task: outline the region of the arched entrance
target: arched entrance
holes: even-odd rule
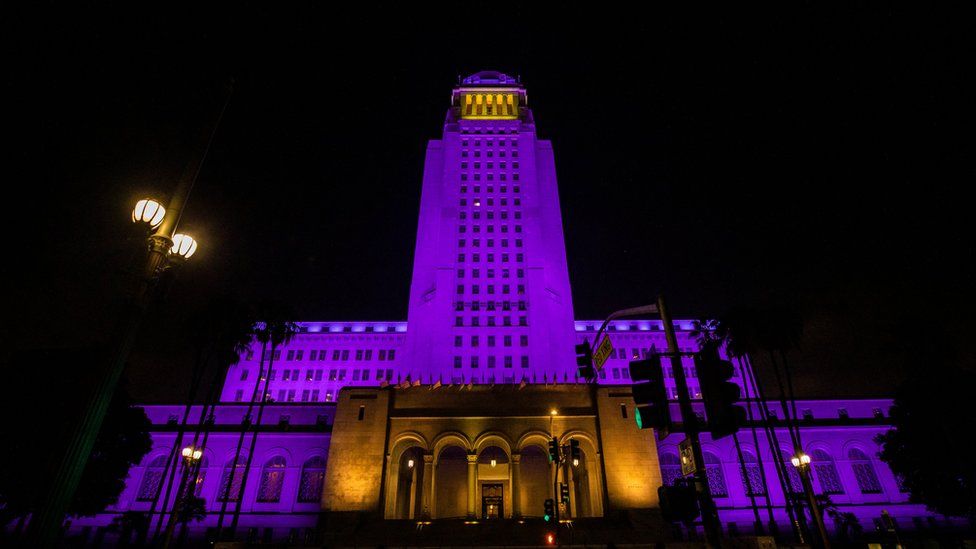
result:
[[[434,518],[466,517],[467,513],[467,506],[468,490],[467,486],[468,474],[468,454],[466,450],[456,445],[450,445],[443,448],[435,458],[434,472],[435,507]]]
[[[552,497],[552,472],[548,455],[548,450],[535,444],[524,446],[520,455],[519,494],[520,504],[519,509],[522,515],[529,517],[542,516],[546,499]]]
[[[571,495],[570,511],[572,517],[588,517],[594,515],[591,499],[592,495],[590,484],[592,482],[589,467],[591,462],[585,451],[581,449],[579,461],[566,463],[566,478],[565,482],[569,483]]]
[[[397,466],[398,474],[396,480],[394,511],[394,518],[403,519],[413,519],[421,517],[423,513],[423,508],[424,466],[424,450],[417,446],[412,446],[401,453]]]
[[[476,511],[483,520],[505,518],[511,514],[511,467],[510,460],[506,452],[498,446],[492,445],[483,449],[477,458],[477,484],[479,491]]]

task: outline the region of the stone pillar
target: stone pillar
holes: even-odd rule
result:
[[[512,518],[521,518],[520,497],[520,453],[512,453],[510,467],[511,483],[512,513]]]
[[[566,467],[567,485],[569,489],[570,499],[568,507],[571,518],[578,518],[578,505],[575,487],[575,472],[571,460],[568,460]]]
[[[476,518],[476,510],[475,512],[477,485],[477,454],[467,454],[468,474],[468,486],[467,509],[468,518]]]
[[[434,495],[433,490],[434,486],[433,481],[433,454],[423,454],[424,465],[423,472],[423,488],[421,493],[422,503],[422,520],[430,520],[433,515]]]

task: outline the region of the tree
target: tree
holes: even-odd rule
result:
[[[938,355],[932,353],[924,375],[907,380],[899,389],[889,414],[894,428],[876,438],[882,449],[879,456],[891,469],[910,493],[911,501],[924,504],[931,510],[946,515],[972,518],[976,516],[976,443],[972,435],[976,430],[976,409],[972,406],[973,390],[976,385],[976,372],[954,368],[944,369],[930,362]]]
[[[92,378],[91,372],[105,365],[104,353],[89,349],[50,349],[15,352],[3,367],[8,374],[9,389],[2,403],[4,416],[9,419],[4,451],[0,453],[0,526],[26,515],[37,509],[42,483],[50,481],[58,458],[64,450],[64,443],[73,425],[72,421],[88,395]],[[148,431],[151,424],[143,409],[132,406],[124,384],[120,385],[109,406],[106,417],[82,476],[76,495],[68,510],[69,515],[89,516],[104,511],[107,506],[115,503],[123,488],[130,467],[138,463],[151,448],[151,441]]]

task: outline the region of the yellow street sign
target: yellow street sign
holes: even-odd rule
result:
[[[600,369],[609,357],[613,350],[613,347],[609,336],[604,336],[604,338],[595,351],[594,350],[593,356],[596,368]]]

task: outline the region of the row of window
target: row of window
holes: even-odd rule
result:
[[[313,349],[309,351],[308,361],[323,361],[327,360],[329,353],[327,349]],[[376,358],[380,361],[388,361],[395,360],[396,353],[396,349],[378,349]],[[373,349],[355,349],[355,360],[360,361],[366,361],[373,360]],[[287,350],[285,361],[301,361],[305,359],[304,350],[298,349],[296,350]],[[337,349],[332,351],[332,360],[337,361],[341,360],[345,361],[350,359],[350,350],[346,349]],[[281,350],[275,350],[274,355],[274,360],[279,360],[281,356]],[[267,356],[271,353],[265,350],[263,360],[267,360]],[[253,359],[253,353],[248,353],[247,357],[248,361]]]
[[[471,176],[471,180],[478,182],[481,181],[481,173],[476,173]],[[511,173],[512,181],[517,182],[520,180],[519,173]],[[486,180],[490,182],[494,180],[494,174],[489,172],[486,176]],[[499,174],[499,181],[507,181],[507,176],[504,172]],[[463,183],[469,180],[468,174],[461,174],[460,179]]]
[[[513,305],[517,305],[517,310],[522,311],[527,311],[527,302],[523,300],[516,302],[504,301],[498,302],[491,300],[485,302],[477,301],[468,302],[460,301],[455,302],[455,311],[463,311],[466,309],[473,311],[479,311],[483,307],[488,311],[496,311],[496,304],[501,303],[501,311],[511,311]]]
[[[482,164],[479,160],[471,163],[472,169],[481,169]],[[486,169],[494,169],[494,162],[489,161],[484,163]],[[520,168],[519,162],[513,161],[511,164],[511,169],[516,170]],[[499,165],[499,169],[507,169],[507,163],[503,161],[498,163]],[[468,169],[469,163],[465,161],[461,161],[461,169]],[[513,175],[513,180],[518,180],[517,173]]]
[[[492,268],[485,269],[486,278],[491,279],[496,278],[496,269]],[[500,270],[501,278],[506,279],[510,278],[511,274],[511,270],[508,268],[501,268]],[[469,271],[472,278],[480,278],[482,270],[478,268],[474,268]],[[517,278],[525,278],[525,271],[521,268],[516,268],[515,273]],[[457,278],[465,278],[466,270],[462,268],[457,270]]]
[[[473,253],[470,257],[470,262],[481,262],[482,255],[479,253]],[[495,263],[495,253],[488,253],[484,256],[487,263]],[[464,253],[459,253],[457,257],[457,263],[465,263],[468,256]],[[510,255],[507,253],[501,253],[500,255],[502,264],[503,263],[509,262]],[[524,262],[524,253],[516,253],[516,262],[520,263]]]
[[[510,247],[510,241],[506,237],[498,241],[498,245],[497,247],[506,248]],[[492,248],[496,247],[496,241],[495,239],[490,238],[485,240],[485,247]],[[470,241],[471,247],[477,248],[481,248],[481,239],[475,238]],[[466,239],[458,239],[458,248],[464,248],[468,245]],[[519,248],[523,247],[523,239],[515,239],[515,247]]]
[[[811,468],[821,494],[844,494],[845,490],[835,463],[831,456],[823,450],[817,448],[811,452]],[[860,494],[877,494],[882,492],[882,487],[873,464],[866,454],[861,449],[851,448],[847,454]],[[742,464],[736,463],[746,494],[752,496],[761,496],[766,494],[766,484],[777,481],[774,473],[764,475],[754,454],[747,451],[742,451]],[[724,473],[720,460],[712,453],[704,452],[705,467],[708,484],[713,497],[728,497],[728,490]],[[676,479],[681,478],[680,458],[675,453],[663,453],[660,457],[662,479],[665,485],[673,485]],[[789,477],[789,491],[794,494],[803,494],[802,483],[796,468],[789,465],[791,456],[790,452],[784,452],[783,457]]]
[[[499,213],[501,220],[508,220],[508,210],[501,210]],[[481,219],[481,211],[474,211],[472,214],[472,219],[477,220]],[[485,211],[487,220],[494,220],[494,211]],[[467,219],[467,212],[461,211],[459,214],[459,218],[463,220]],[[514,211],[513,213],[515,219],[521,219],[522,217],[520,211]]]
[[[471,335],[469,341],[469,347],[478,347],[480,343],[481,339],[479,335]],[[485,337],[487,346],[491,348],[496,346],[496,335],[489,335]],[[513,337],[510,335],[504,335],[502,339],[504,347],[512,347],[513,343]],[[519,346],[524,347],[528,347],[528,335],[519,335]],[[454,347],[463,347],[463,336],[457,335],[454,340]]]
[[[264,463],[261,468],[256,501],[262,503],[275,503],[280,502],[285,479],[287,464],[283,456],[275,456]],[[321,456],[315,456],[305,461],[301,468],[297,499],[298,503],[314,503],[320,501],[325,474],[326,460]],[[240,500],[247,459],[246,455],[240,455],[237,459],[228,461],[223,468],[216,497],[217,501],[235,502]],[[147,465],[137,494],[137,501],[155,501],[159,496],[166,465],[167,456],[159,456]],[[202,458],[195,481],[194,493],[199,497],[208,473],[207,458]]]
[[[297,369],[286,369],[281,371],[281,381],[301,381],[301,371]],[[310,369],[305,372],[304,381],[322,381],[324,370],[320,369]],[[330,369],[329,374],[328,381],[344,381],[346,374],[346,369]],[[371,369],[353,369],[353,380],[369,380]],[[380,380],[384,378],[389,379],[392,377],[393,369],[381,369],[376,369],[376,379]],[[271,369],[268,373],[267,379],[271,381],[275,380],[279,371],[278,369]],[[245,369],[241,371],[240,381],[246,381],[249,376],[249,370]],[[264,381],[266,378],[262,376],[261,380]]]
[[[490,148],[496,141],[493,139],[485,139],[484,144]],[[476,139],[470,142],[476,147],[481,146],[483,142],[479,139]],[[506,143],[506,139],[499,139],[497,142],[499,147],[504,147]],[[509,141],[510,146],[515,147],[519,146],[517,140],[513,139]],[[462,139],[461,143],[463,147],[469,147],[469,140],[465,139]],[[515,133],[515,129],[510,129],[507,133]],[[462,129],[462,133],[470,133],[470,132]],[[491,129],[485,133],[494,133]],[[497,133],[504,133],[501,129]]]
[[[479,197],[476,197],[471,200],[471,205],[474,207],[481,207],[485,205],[492,208],[495,204],[493,197],[489,197],[483,200]],[[499,199],[499,206],[508,206],[508,198],[504,197]],[[517,197],[512,199],[512,206],[521,206],[521,199]],[[459,198],[459,205],[463,207],[467,206],[468,202],[467,198]]]
[[[474,295],[479,295],[481,286],[477,284],[469,286],[470,293]],[[495,295],[496,285],[491,284],[485,286],[486,293],[490,295]],[[516,284],[516,293],[519,295],[525,295],[525,284]],[[511,285],[507,284],[503,284],[501,287],[501,294],[511,294]],[[465,286],[462,284],[457,284],[457,294],[465,294]]]
[[[479,368],[481,364],[480,356],[470,356],[468,361],[471,368]],[[504,368],[513,368],[514,356],[503,356],[502,361]],[[497,356],[487,356],[485,366],[490,369],[497,366]],[[462,356],[454,356],[453,363],[454,368],[462,368],[464,361]],[[520,356],[520,364],[521,368],[529,368],[529,356]]]
[[[478,225],[472,225],[472,233],[477,234],[481,233],[482,226]],[[488,225],[483,228],[485,228],[485,232],[491,234],[495,232],[495,225]],[[504,224],[500,226],[500,232],[504,234],[509,233],[509,225]],[[467,225],[458,225],[458,233],[463,234],[467,233]],[[515,225],[513,231],[516,233],[522,233],[522,225]]]
[[[455,327],[462,327],[466,326],[475,327],[485,326],[490,327],[494,327],[499,326],[496,321],[496,316],[489,316],[485,317],[487,322],[483,324],[480,319],[483,317],[475,316],[470,317],[467,325],[465,322],[464,317],[458,316],[455,319]],[[512,319],[510,316],[503,316],[500,326],[506,327],[509,326],[513,326]],[[518,317],[518,318],[518,326],[528,326],[526,315]]]
[[[478,150],[471,150],[461,149],[461,158],[467,158],[471,156],[475,158],[480,158],[482,151]],[[488,158],[494,158],[494,151],[490,150],[485,151],[485,156]],[[506,150],[498,150],[498,157],[502,158],[506,157]],[[511,153],[511,158],[518,158],[518,151],[514,149]]]

